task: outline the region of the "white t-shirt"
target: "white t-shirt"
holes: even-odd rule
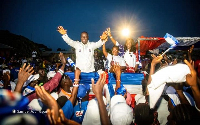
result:
[[[136,55],[132,52],[126,51],[124,55],[124,59],[126,63],[127,63],[129,67],[135,67],[136,64],[139,64],[139,62],[136,62]]]
[[[106,57],[108,61],[108,71],[109,71],[111,67],[110,63],[112,62],[110,61],[114,61],[114,63],[119,63],[120,66],[126,66],[126,64],[123,58],[119,56],[115,56],[108,53],[107,57]]]
[[[101,39],[97,42],[89,42],[88,40],[87,44],[83,44],[83,43],[78,41],[74,41],[69,38],[67,34],[66,34],[62,36],[63,40],[69,45],[74,48],[75,48],[76,56],[76,67],[78,67],[81,71],[82,72],[86,72],[86,73],[95,71],[94,64],[94,50],[97,48],[101,47],[105,42],[104,43]]]

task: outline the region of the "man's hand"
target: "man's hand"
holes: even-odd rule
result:
[[[36,93],[39,98],[41,99],[44,104],[50,108],[53,112],[53,117],[55,121],[56,118],[57,120],[59,115],[58,110],[59,110],[58,107],[56,100],[45,90],[43,86],[40,87],[36,85],[35,88]]]
[[[108,36],[107,35],[106,31],[105,33],[104,31],[100,37],[101,40],[105,40],[106,41]]]
[[[183,61],[188,65],[189,69],[190,67],[191,74],[187,74],[186,77],[187,84],[191,86],[192,88],[192,86],[196,86],[197,84],[197,77],[196,72],[192,65],[193,64],[195,63],[193,61],[192,64],[190,63],[186,60]]]
[[[27,67],[25,62],[22,68],[21,67],[18,73],[18,83],[23,84],[26,82],[30,75],[34,73],[33,67],[29,67],[31,66],[29,64]]]
[[[47,109],[47,115],[50,122],[50,124],[61,125],[80,125],[80,124],[72,120],[66,118],[64,114],[62,109],[59,110],[59,117],[56,119],[55,120],[54,110]]]
[[[58,30],[57,30],[60,34],[65,35],[63,34],[67,34],[67,30],[65,30],[62,26],[58,26]]]
[[[117,63],[116,62],[113,66],[113,72],[117,75],[115,76],[120,76],[121,74],[121,69],[119,64]]]
[[[110,38],[112,36],[111,33],[110,27],[106,29],[107,34]]]
[[[151,63],[153,65],[155,65],[160,62],[163,58],[163,56],[161,55],[157,56],[157,57],[153,54],[151,55],[153,59]]]
[[[63,54],[63,53],[60,52],[59,56],[61,61],[61,63],[65,65],[66,64],[66,60]]]
[[[106,79],[106,73],[102,73],[99,77],[98,81],[97,81],[95,85],[94,83],[94,79],[91,79],[93,93],[95,94],[96,98],[102,98],[102,93],[103,89]]]
[[[189,53],[191,54],[193,50],[194,46],[193,44],[189,49],[188,52]]]

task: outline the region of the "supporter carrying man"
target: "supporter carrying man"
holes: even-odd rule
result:
[[[89,37],[87,32],[82,32],[81,35],[81,42],[72,40],[68,37],[67,32],[62,26],[59,26],[58,28],[58,32],[61,34],[63,39],[66,43],[74,48],[75,48],[76,56],[76,67],[78,67],[81,71],[82,72],[91,72],[95,71],[94,66],[94,50],[97,48],[101,47],[106,41],[107,36],[105,32],[104,31],[101,37],[100,35],[100,40],[97,42],[89,42]]]

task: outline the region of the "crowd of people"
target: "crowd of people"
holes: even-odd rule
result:
[[[98,42],[90,42],[88,32],[81,32],[81,41],[75,41],[69,38],[67,31],[60,25],[57,30],[61,34],[64,41],[69,45],[75,49],[76,58],[75,63],[75,67],[71,67],[63,53],[58,54],[60,62],[51,62],[47,63],[36,56],[37,52],[33,51],[32,59],[28,60],[24,57],[20,58],[13,57],[9,58],[0,58],[0,124],[4,125],[11,124],[57,124],[76,125],[80,124],[87,125],[107,125],[111,124],[116,125],[173,125],[196,124],[200,122],[200,67],[199,58],[192,60],[192,53],[194,46],[191,46],[186,56],[182,59],[178,59],[173,56],[165,54],[162,57],[161,52],[158,56],[153,54],[148,59],[148,63],[141,63],[137,50],[135,46],[136,42],[131,38],[126,39],[125,45],[122,45],[112,37],[111,28],[107,28],[102,34]],[[143,94],[135,94],[134,99],[122,83],[121,73],[144,73],[144,78],[141,82]],[[93,72],[98,72],[99,77],[96,81],[92,77],[90,85],[82,80],[81,73],[90,73]],[[114,74],[116,83],[115,88],[108,86],[109,82],[108,73]],[[106,44],[109,38],[113,44],[111,53],[107,52],[106,48]],[[98,56],[97,48],[101,47],[105,60]],[[65,74],[67,72],[74,72],[74,79]],[[89,99],[89,93],[94,92],[95,98]]]

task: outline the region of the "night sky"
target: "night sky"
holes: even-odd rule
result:
[[[61,25],[67,29],[69,37],[75,40],[80,40],[80,35],[82,31],[87,31],[89,34],[89,41],[98,41],[99,37],[106,28],[110,27],[114,38],[121,43],[125,43],[125,37],[121,36],[121,31],[124,27],[128,27],[131,31],[131,35],[130,37],[135,39],[140,36],[151,37],[163,37],[167,32],[176,37],[200,37],[200,5],[198,0],[123,0],[0,0],[0,30],[7,30],[14,34],[21,35],[37,43],[41,43],[54,50],[58,48],[64,49],[68,49],[69,47],[62,39],[60,34],[56,30],[59,25]],[[105,46],[111,46],[113,45],[109,39]]]

